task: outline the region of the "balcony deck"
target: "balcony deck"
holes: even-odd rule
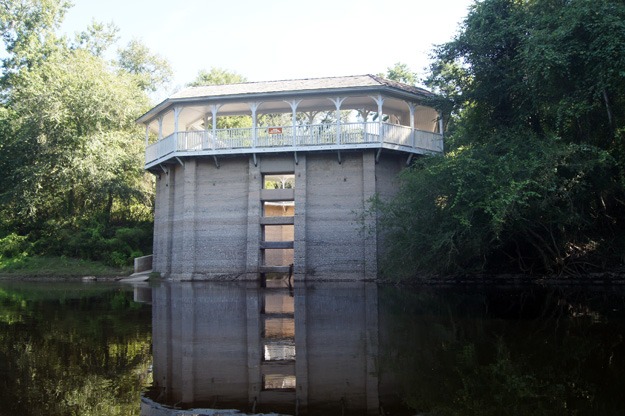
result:
[[[437,133],[419,130],[400,125],[376,122],[356,122],[351,123],[306,125],[294,127],[288,126],[223,129],[176,132],[146,147],[146,169],[175,158],[195,156],[214,156],[240,154],[313,151],[352,150],[369,148],[398,150],[414,154],[434,154],[443,152],[443,136]]]

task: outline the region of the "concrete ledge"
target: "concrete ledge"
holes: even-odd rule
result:
[[[291,269],[291,266],[260,266],[259,268],[259,272],[262,273],[289,273]]]
[[[260,243],[260,249],[292,249],[295,242],[291,241],[263,241],[261,242]]]
[[[261,201],[290,201],[294,200],[294,189],[261,189]]]
[[[292,216],[278,216],[276,217],[261,217],[260,220],[260,224],[263,225],[293,225],[294,223],[294,217]]]

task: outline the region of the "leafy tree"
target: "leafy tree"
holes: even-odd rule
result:
[[[109,49],[118,39],[119,28],[112,23],[104,24],[94,21],[90,25],[86,30],[76,34],[75,47],[85,49],[91,52],[95,56],[101,57],[105,51]]]
[[[188,86],[193,87],[211,85],[221,85],[241,83],[248,81],[245,77],[233,71],[216,67],[212,67],[210,71],[200,70],[195,80],[188,84]]]
[[[623,148],[625,84],[622,69],[625,64],[625,4],[614,0],[531,1],[485,0],[474,5],[455,39],[438,47],[428,84],[450,101],[446,108],[452,115],[445,156],[421,161],[404,176],[403,189],[395,200],[385,207],[383,221],[390,235],[391,249],[386,266],[388,272],[406,276],[421,272],[499,271],[504,270],[562,273],[576,273],[619,263],[623,257],[624,191]]]
[[[418,76],[415,72],[411,71],[409,67],[404,63],[398,62],[392,67],[388,67],[386,75],[382,74],[377,75],[394,81],[400,82],[411,85],[416,85],[418,81]]]
[[[170,81],[173,74],[172,70],[168,62],[163,58],[158,55],[151,52],[144,44],[137,40],[131,40],[126,48],[119,50],[118,66],[124,71],[134,76],[139,87],[144,90],[153,92]]]
[[[67,6],[65,2],[48,0],[6,1],[0,17],[7,56],[4,60],[3,84],[5,97],[0,107],[0,163],[4,176],[0,184],[0,237],[7,235],[28,236],[32,253],[77,255],[121,265],[131,257],[149,249],[150,242],[143,238],[140,243],[126,241],[118,235],[119,227],[136,227],[142,234],[146,223],[152,220],[153,179],[143,171],[143,134],[133,121],[150,107],[147,92],[157,88],[170,72],[168,65],[138,42],[132,42],[127,49],[121,51],[117,63],[103,59],[104,52],[115,42],[117,30],[114,26],[95,23],[78,35],[74,42],[55,36],[54,29],[59,25]],[[13,15],[19,16],[21,20],[12,20]]]

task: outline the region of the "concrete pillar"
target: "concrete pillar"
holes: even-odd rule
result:
[[[262,188],[262,176],[259,164],[255,165],[252,157],[249,157],[249,164],[248,191],[248,209],[247,218],[248,222],[247,231],[247,251],[246,272],[250,274],[257,274],[260,261],[260,249],[261,229],[260,225],[261,209],[260,193]],[[249,278],[258,278],[253,276]]]
[[[197,206],[196,204],[197,190],[197,159],[189,158],[183,167],[184,181],[184,185],[183,196],[184,200],[182,218],[183,251],[182,256],[183,262],[181,269],[182,272],[178,279],[191,280],[195,271],[196,255],[196,234],[195,218]]]
[[[377,277],[377,238],[376,219],[374,214],[364,216],[364,233],[363,237],[364,247],[364,274],[365,279],[373,279]],[[367,150],[362,152],[363,192],[363,210],[367,209],[369,205],[369,200],[376,194],[376,175],[375,156],[374,151]]]
[[[295,176],[294,202],[295,206],[294,221],[294,269],[295,279],[305,279],[306,269],[306,207],[307,203],[306,196],[307,179],[306,172],[307,158],[305,153],[298,154],[298,162],[295,166],[294,172]]]

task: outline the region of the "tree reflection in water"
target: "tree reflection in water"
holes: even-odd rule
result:
[[[530,415],[625,415],[625,402],[621,396],[625,390],[624,295],[608,288],[596,291],[580,289],[549,289],[539,288],[483,290],[439,289],[412,291],[398,291],[393,288],[385,288],[380,291],[381,327],[388,332],[381,359],[382,368],[397,377],[397,388],[406,404],[421,412],[438,415]]]
[[[605,288],[595,291],[583,289],[547,289],[535,287],[486,289],[474,287],[410,289],[359,283],[317,282],[297,285],[281,292],[252,283],[168,283],[154,289],[154,388],[148,396],[162,404],[184,408],[234,408],[249,412],[277,412],[302,415],[502,415],[598,415],[625,414],[621,392],[625,390],[624,295]],[[154,402],[145,401],[142,416],[168,413],[153,413]]]
[[[151,359],[151,307],[133,302],[133,288],[98,284],[67,284],[51,283],[0,284],[0,415],[138,415],[140,391],[152,381],[149,369]]]

